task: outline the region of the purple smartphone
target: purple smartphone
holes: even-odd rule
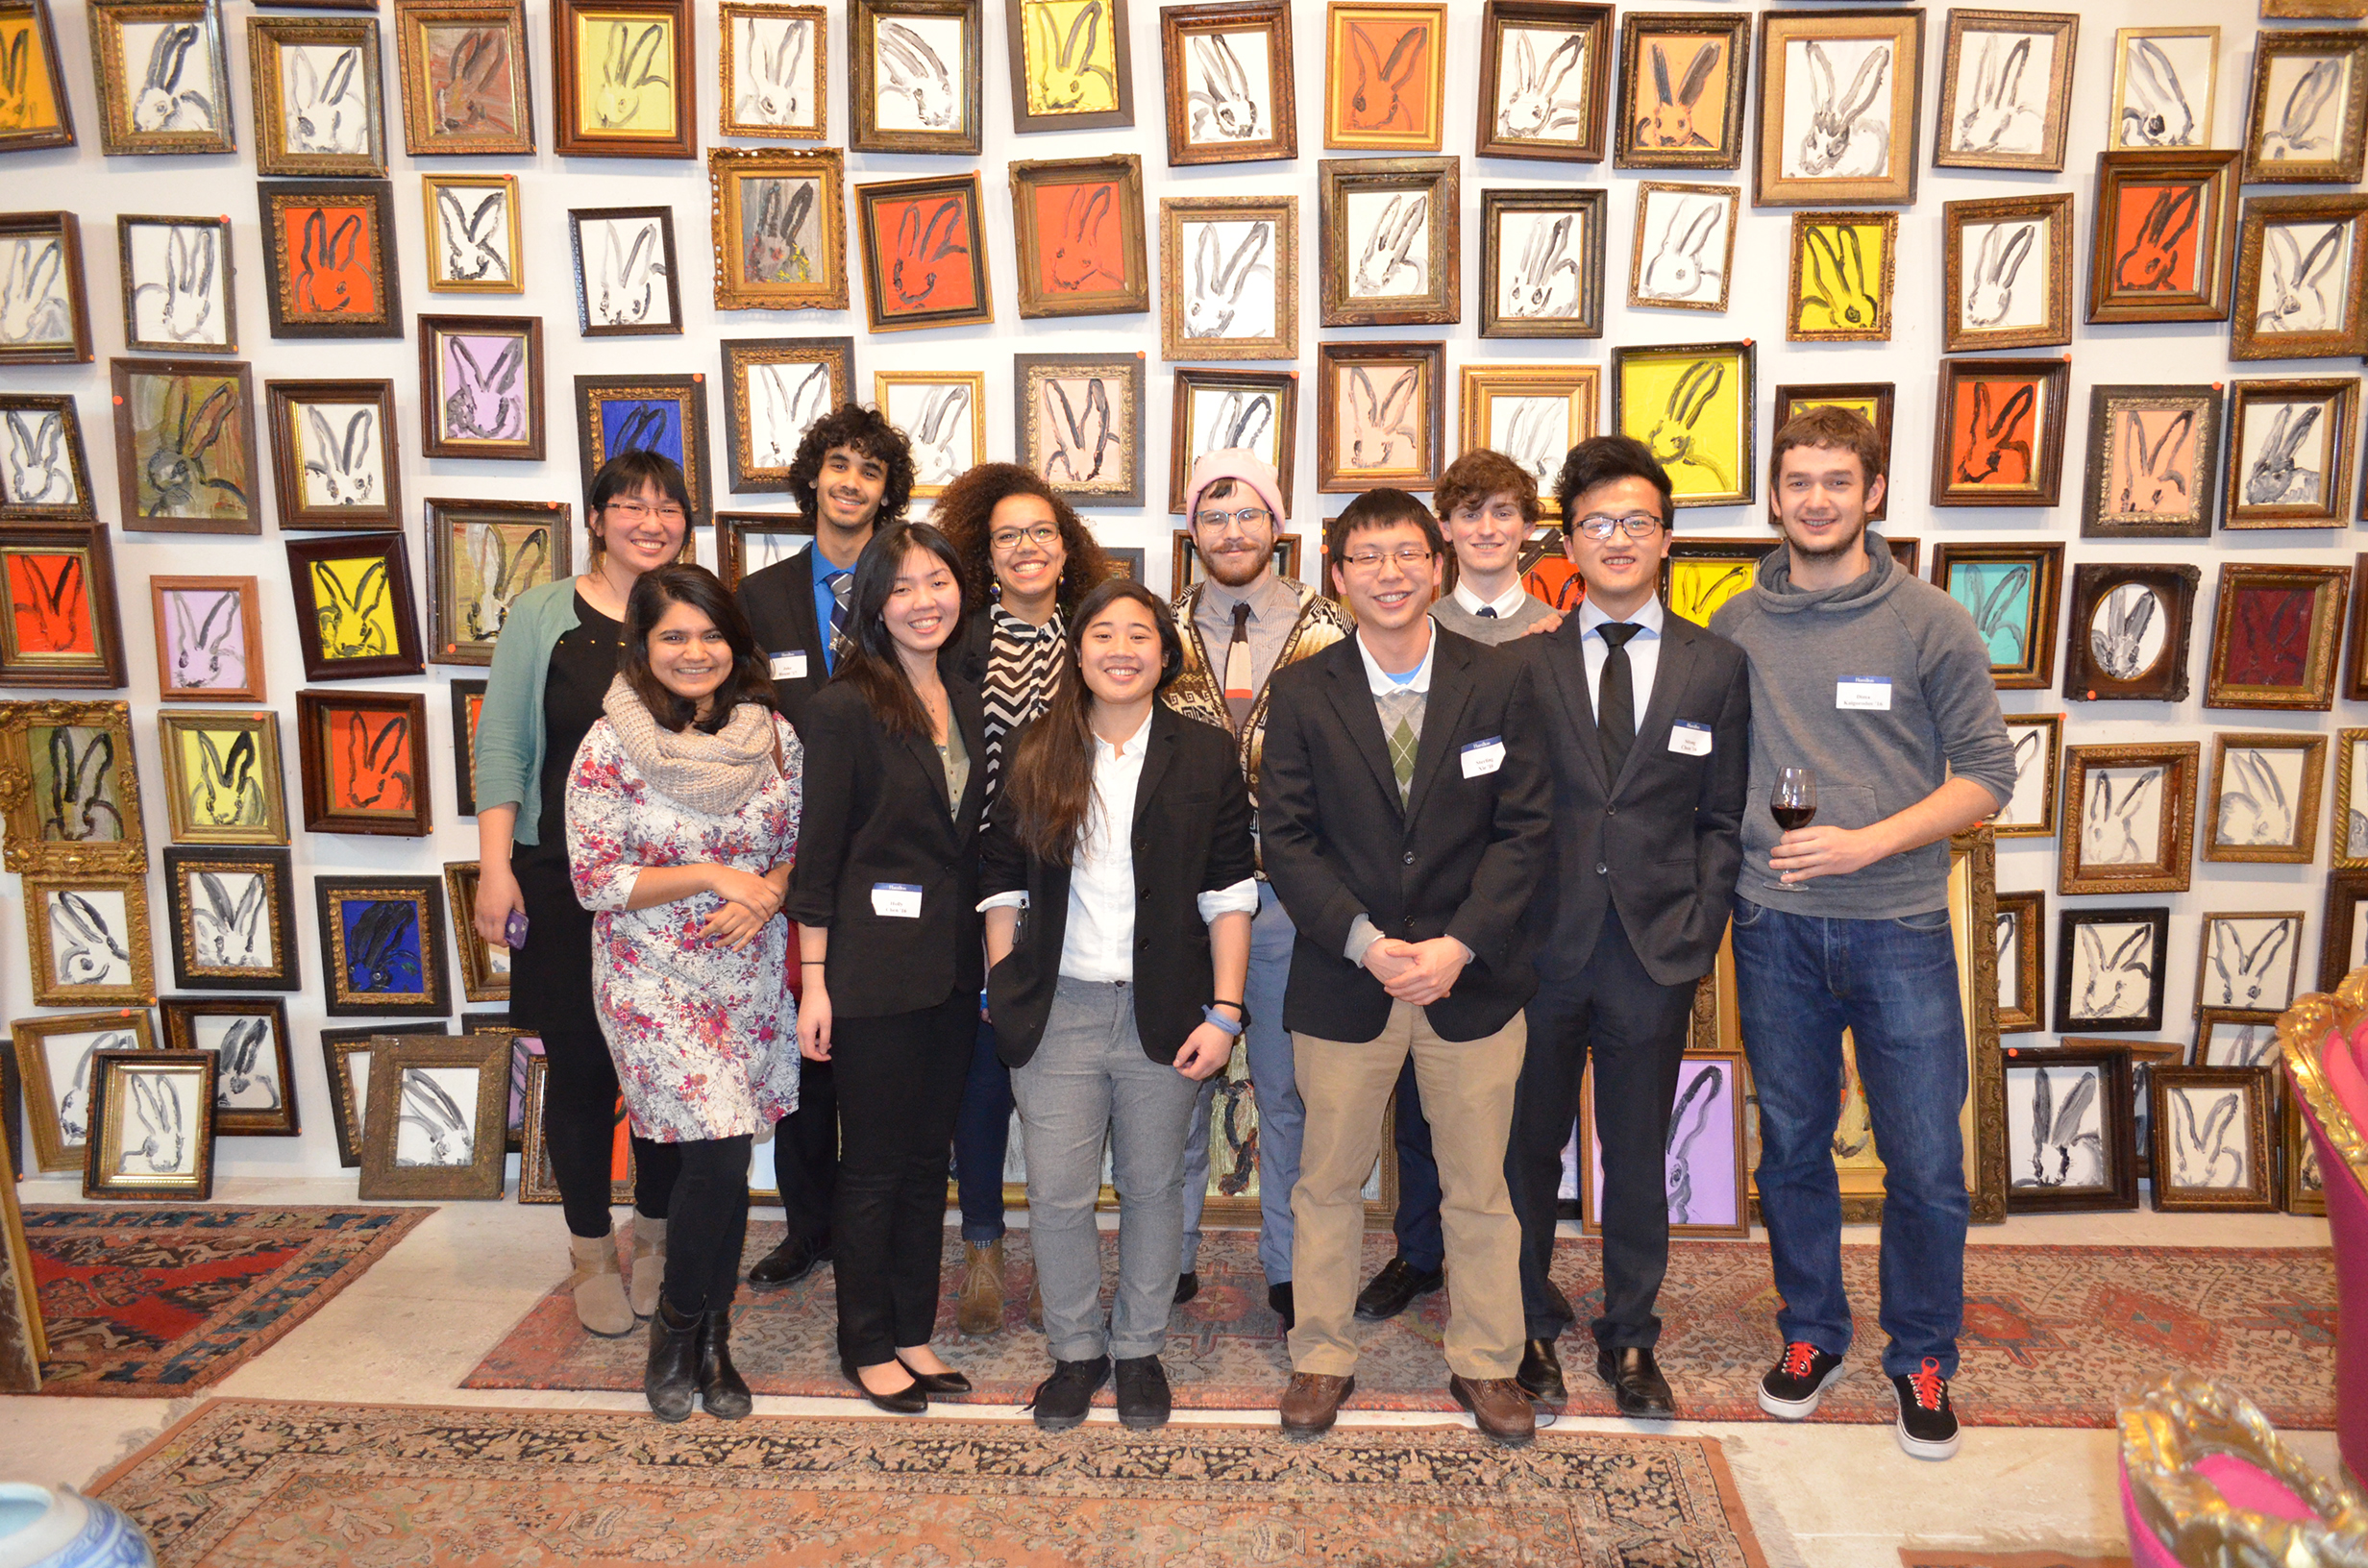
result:
[[[529,927],[528,918],[523,911],[514,910],[509,913],[504,927],[504,944],[513,952],[523,947],[527,940]]]

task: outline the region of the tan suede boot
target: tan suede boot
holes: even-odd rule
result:
[[[629,1284],[629,1300],[634,1316],[645,1320],[654,1314],[660,1295],[666,1260],[666,1220],[635,1213],[632,1225],[633,1251]]]
[[[613,1235],[591,1239],[570,1235],[570,1256],[575,1268],[568,1283],[573,1291],[578,1317],[587,1332],[602,1337],[621,1337],[635,1330],[635,1316],[627,1295]]]
[[[1001,1279],[1004,1260],[1004,1243],[999,1237],[989,1243],[965,1243],[967,1265],[957,1303],[957,1327],[965,1335],[987,1335],[1000,1331],[1004,1307]]]

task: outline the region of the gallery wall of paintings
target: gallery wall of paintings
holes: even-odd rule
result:
[[[1680,491],[1671,604],[1705,619],[1768,545],[1764,447],[1786,412],[1821,401],[1863,408],[1892,442],[1883,527],[1896,560],[1964,601],[1988,640],[2025,777],[1993,843],[2003,1115],[2027,1164],[2056,1139],[2147,1147],[2032,1077],[2031,1049],[2138,1046],[2086,1069],[2127,1104],[2134,1066],[2227,1067],[2259,1058],[2265,1016],[2361,961],[2368,909],[2368,673],[2362,665],[2360,381],[2368,336],[2368,38],[2357,1],[2095,0],[2038,11],[1281,0],[1162,7],[1140,0],[387,0],[0,2],[0,804],[7,811],[0,1002],[26,1076],[25,1165],[76,1170],[103,1083],[118,1141],[209,1094],[220,1174],[331,1173],[358,1162],[372,1029],[476,1030],[505,1016],[502,959],[466,936],[475,837],[464,737],[509,598],[583,561],[582,484],[607,452],[653,443],[686,462],[699,559],[732,576],[799,547],[783,483],[800,431],[836,399],[878,401],[916,442],[918,509],[974,460],[1032,463],[1073,500],[1127,568],[1161,589],[1182,583],[1181,475],[1196,451],[1254,445],[1284,471],[1295,562],[1316,560],[1322,519],[1374,483],[1425,491],[1461,450],[1492,444],[1547,477],[1576,436],[1621,428],[1655,445]],[[90,1045],[207,1055],[142,1078]],[[2254,1086],[2239,1116],[2278,1145],[2279,1109]],[[1566,597],[1549,551],[1532,581]]]

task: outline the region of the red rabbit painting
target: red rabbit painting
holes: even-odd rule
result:
[[[2244,686],[2299,687],[2305,683],[2315,593],[2311,588],[2257,587],[2238,588],[2230,620],[2230,640],[2224,677],[2231,684]]]
[[[409,721],[406,714],[349,710],[330,718],[335,807],[339,810],[410,815],[413,803]]]
[[[1126,266],[1122,246],[1123,227],[1119,211],[1122,187],[1112,181],[1089,181],[1040,191],[1034,208],[1041,287],[1048,293],[1092,293],[1124,288]]]
[[[1390,33],[1393,23],[1349,21],[1344,29],[1348,48],[1347,93],[1342,118],[1343,129],[1355,132],[1418,131],[1428,121],[1429,111],[1417,79],[1427,59],[1430,41],[1428,25],[1419,24]]]
[[[14,550],[6,554],[7,578],[12,609],[12,652],[16,657],[94,656],[98,653],[84,556],[80,551]]]
[[[280,214],[288,313],[301,318],[340,317],[375,319],[382,313],[379,283],[372,271],[377,249],[372,240],[373,210],[364,207],[321,205],[284,207]]]

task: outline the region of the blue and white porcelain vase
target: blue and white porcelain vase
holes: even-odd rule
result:
[[[85,1497],[68,1487],[52,1488],[29,1483],[0,1482],[0,1568],[154,1568],[157,1560],[143,1534],[121,1510],[105,1502]]]

